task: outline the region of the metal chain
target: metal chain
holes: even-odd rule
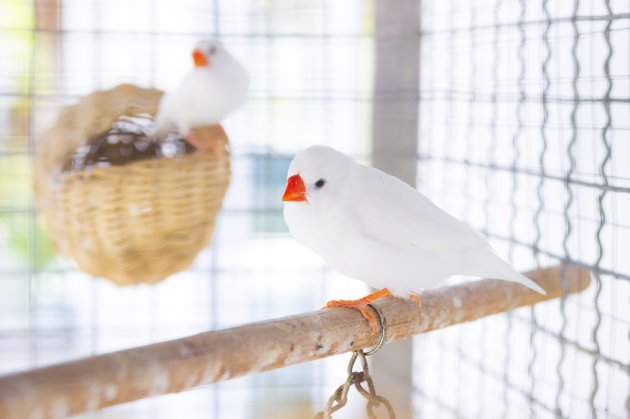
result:
[[[396,419],[396,415],[390,402],[385,397],[377,395],[373,380],[369,372],[368,362],[366,357],[376,352],[382,345],[385,339],[387,330],[387,324],[383,315],[377,306],[368,305],[377,313],[380,325],[381,336],[377,345],[375,348],[366,353],[362,349],[354,351],[347,368],[348,375],[344,384],[337,388],[328,401],[324,410],[316,414],[314,419],[332,419],[332,414],[345,406],[348,400],[348,393],[350,388],[353,384],[358,392],[367,400],[366,409],[369,419],[378,419],[373,409],[384,405],[390,419]],[[358,357],[361,361],[361,365],[362,371],[354,371],[354,366]],[[363,383],[367,383],[367,390],[364,386]]]
[[[378,419],[377,415],[374,413],[374,409],[383,405],[387,411],[389,419],[395,419],[396,415],[390,402],[385,397],[377,395],[373,380],[370,374],[367,359],[363,350],[354,351],[348,366],[348,376],[344,384],[337,388],[333,394],[329,399],[324,410],[315,415],[315,419],[332,419],[332,414],[342,408],[347,404],[349,390],[353,383],[359,393],[367,399],[366,411],[370,419]],[[362,371],[352,371],[358,357],[361,361]],[[367,389],[362,385],[367,382]]]

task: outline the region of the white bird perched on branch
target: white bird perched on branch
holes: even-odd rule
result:
[[[339,306],[357,308],[368,319],[375,333],[378,328],[375,315],[365,306],[370,302],[387,295],[404,296],[436,285],[453,275],[479,276],[516,282],[544,294],[544,290],[531,280],[517,272],[491,249],[487,241],[470,228],[435,205],[426,197],[402,181],[377,169],[360,164],[344,154],[326,146],[313,146],[298,153],[289,166],[287,186],[284,195],[284,217],[291,233],[300,243],[317,253],[334,269],[348,276],[361,280],[374,287],[383,289],[358,300],[338,300],[329,302],[326,307]],[[417,300],[418,296],[411,294],[412,298]]]
[[[218,122],[229,113],[241,106],[244,101],[248,91],[249,81],[247,73],[241,65],[223,46],[220,42],[213,40],[203,40],[196,44],[192,53],[194,68],[189,72],[176,89],[164,95],[161,101],[156,119],[157,136],[164,136],[170,129],[177,128],[186,139],[199,148],[207,148],[212,146],[195,136],[191,129],[198,127],[210,126]]]

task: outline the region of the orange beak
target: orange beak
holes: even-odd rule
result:
[[[307,201],[305,193],[305,186],[303,181],[299,174],[297,174],[288,178],[287,182],[287,186],[284,194],[282,200],[286,202],[287,201],[292,201],[296,202]]]
[[[205,67],[210,65],[209,61],[206,55],[201,51],[197,49],[195,49],[192,53],[193,60],[196,67]]]

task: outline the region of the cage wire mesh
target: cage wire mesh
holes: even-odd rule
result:
[[[241,323],[317,308],[328,298],[362,294],[362,284],[339,277],[288,237],[279,202],[288,163],[294,151],[314,143],[326,143],[369,162],[370,156],[375,3],[371,1],[212,0],[156,1],[0,0],[0,372],[13,371]],[[498,252],[521,270],[567,262],[587,265],[595,274],[593,286],[581,295],[415,338],[413,403],[418,417],[628,417],[630,413],[630,235],[630,170],[625,163],[630,155],[630,11],[626,1],[549,1],[502,0],[461,2],[422,1],[419,114],[400,116],[419,119],[418,187],[440,205],[487,235]],[[38,134],[62,106],[91,91],[126,82],[171,89],[189,66],[188,50],[203,35],[222,39],[251,72],[252,90],[247,106],[224,122],[234,147],[232,184],[219,219],[213,245],[201,253],[193,268],[153,287],[118,288],[80,273],[68,260],[54,255],[35,214],[31,191],[31,158]],[[85,417],[300,417],[320,408],[344,374],[346,359],[332,359],[110,409]]]
[[[362,2],[214,1],[209,0],[145,1],[0,0],[0,374],[215,329],[319,308],[328,296],[364,292],[362,283],[338,281],[317,257],[300,248],[288,235],[282,216],[281,198],[288,164],[295,151],[317,142],[329,143],[351,154],[366,154],[369,144],[369,119],[372,59],[371,4]],[[191,66],[190,49],[202,37],[220,38],[249,71],[252,87],[247,104],[223,123],[232,140],[232,182],[216,226],[214,243],[199,255],[194,266],[154,287],[140,286],[119,288],[81,273],[69,259],[55,255],[36,215],[32,194],[32,156],[38,135],[51,123],[60,108],[97,89],[106,89],[123,82],[172,89]],[[332,359],[117,407],[83,417],[179,418],[183,417],[278,418],[308,417],[323,405],[345,370],[346,359]]]
[[[586,265],[593,270],[594,283],[584,294],[422,337],[416,341],[416,405],[423,417],[598,417],[623,418],[630,416],[629,377],[630,266],[627,256],[630,245],[630,171],[626,162],[630,153],[630,3],[609,1],[520,1],[495,0],[466,2],[423,2],[422,15],[419,159],[421,190],[489,237],[494,247],[521,269],[565,263]]]

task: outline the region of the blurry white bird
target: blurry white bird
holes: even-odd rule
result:
[[[159,110],[156,117],[156,128],[158,137],[164,136],[169,130],[176,128],[192,143],[199,148],[206,148],[212,145],[195,137],[191,130],[193,128],[212,125],[237,108],[244,102],[249,86],[248,76],[245,70],[237,60],[226,50],[220,42],[213,40],[204,40],[197,43],[192,53],[194,68],[189,72],[176,89],[164,95],[160,103]]]
[[[541,293],[546,293],[540,286],[516,271],[493,251],[486,240],[464,224],[435,205],[426,197],[402,181],[377,169],[360,164],[344,154],[326,146],[313,146],[298,153],[289,166],[287,186],[284,195],[284,217],[291,233],[300,243],[320,255],[334,269],[345,275],[361,280],[374,287],[384,289],[358,300],[338,300],[329,302],[326,307],[344,306],[359,309],[368,320],[374,331],[378,330],[375,316],[365,306],[370,302],[387,295],[403,296],[422,289],[435,286],[452,275],[478,276],[517,282]]]

